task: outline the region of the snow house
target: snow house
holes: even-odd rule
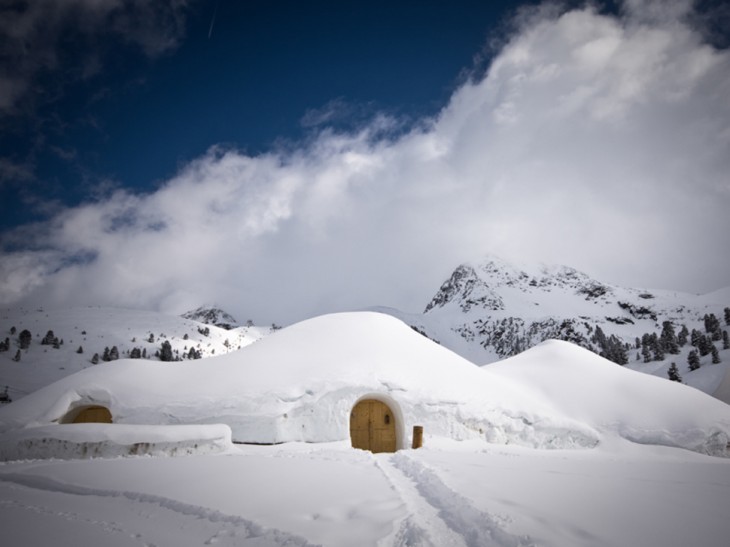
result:
[[[132,447],[148,441],[134,437],[156,431],[169,442],[185,441],[170,433],[175,426],[224,444],[230,442],[258,444],[338,442],[373,452],[390,452],[411,447],[413,426],[423,426],[423,444],[427,447],[430,439],[479,440],[500,444],[513,444],[541,448],[592,448],[608,435],[621,436],[641,443],[676,445],[711,454],[716,443],[724,451],[730,429],[728,406],[686,386],[628,370],[567,342],[548,342],[501,363],[479,367],[420,334],[395,317],[375,312],[348,312],[321,316],[294,324],[237,351],[201,360],[173,362],[122,359],[89,367],[0,408],[0,435],[10,443],[14,435],[45,437],[67,435],[68,428],[85,431],[90,443],[95,435],[121,437]],[[647,407],[619,422],[604,409],[638,400]],[[681,408],[700,408],[704,410],[687,415]],[[114,423],[69,424],[75,421]]]

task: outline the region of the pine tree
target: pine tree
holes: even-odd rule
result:
[[[49,330],[46,335],[45,335],[41,341],[41,345],[52,345],[56,339],[56,338],[53,331]]]
[[[725,309],[724,307],[724,317],[726,325],[729,325],[730,327],[730,307],[726,307]]]
[[[725,350],[730,349],[730,341],[727,330],[723,330],[723,339],[722,337],[723,343],[723,349]]]
[[[99,355],[100,354],[96,353],[92,356],[91,363],[95,365],[99,363]]]
[[[721,362],[717,348],[714,344],[711,344],[710,351],[710,352],[712,356],[712,364],[717,364]]]
[[[663,321],[663,329],[660,338],[660,340],[666,353],[675,354],[679,354],[679,346],[673,325],[670,321]]]
[[[668,376],[670,380],[682,383],[682,379],[679,373],[676,363],[672,362],[668,370]]]
[[[21,360],[21,351],[22,350],[18,349],[13,359],[13,361],[18,362]]]
[[[150,334],[147,341],[150,343],[154,343],[155,340],[154,335],[155,334],[151,333]]]
[[[677,342],[680,347],[682,347],[686,345],[688,341],[689,333],[688,329],[687,329],[686,325],[682,325],[682,327],[679,332],[677,336]]]
[[[110,355],[110,351],[108,347],[105,347],[102,358],[103,361],[107,362],[111,360]]]
[[[29,347],[32,340],[32,335],[29,330],[25,329],[19,333],[19,341],[20,349],[26,349]]]
[[[654,360],[657,361],[663,361],[665,357],[664,349],[662,344],[658,343],[657,343],[654,349]]]
[[[691,339],[691,345],[695,347],[698,347],[700,340],[702,337],[702,333],[695,329],[692,329],[691,336],[690,341]]]
[[[646,363],[650,363],[652,359],[650,350],[648,345],[644,345],[642,346],[642,350],[643,362]]]
[[[117,346],[113,346],[109,352],[109,360],[115,360],[119,359],[119,354]]]
[[[688,355],[688,365],[691,372],[700,368],[700,359],[697,350],[691,350]]]
[[[698,348],[700,356],[704,356],[710,353],[710,347],[712,344],[707,336],[702,335],[699,340],[697,348]]]
[[[160,351],[159,353],[159,357],[161,361],[167,361],[165,362],[173,361],[173,354],[170,342],[166,340],[162,342]]]
[[[83,347],[81,346],[80,345],[76,352],[78,354],[83,354]]]

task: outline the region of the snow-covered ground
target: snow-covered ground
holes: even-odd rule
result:
[[[202,360],[168,363],[124,359],[84,369],[0,409],[0,530],[3,545],[187,546],[191,545],[468,546],[718,546],[730,538],[730,452],[730,406],[694,388],[621,367],[569,342],[548,341],[508,360],[480,368],[387,315],[363,312],[322,316],[286,328],[240,350]],[[392,406],[400,451],[392,454],[376,454],[351,448],[349,418],[355,403],[373,397]],[[90,404],[108,407],[115,424],[68,424],[69,415]],[[424,448],[410,450],[412,426],[425,426]],[[269,446],[239,445],[232,441],[283,442]]]
[[[730,461],[672,448],[641,446],[618,440],[593,450],[538,450],[524,447],[490,445],[481,441],[456,442],[430,439],[423,449],[376,455],[350,448],[347,443],[291,444],[264,447],[236,446],[222,454],[173,458],[134,457],[78,461],[28,461],[0,464],[0,528],[4,545],[109,546],[276,545],[383,546],[571,546],[714,547],[725,544],[730,534]]]

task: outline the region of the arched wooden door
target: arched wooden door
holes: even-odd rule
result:
[[[98,406],[92,406],[82,409],[74,418],[72,423],[112,423],[112,417],[110,412],[106,407]]]
[[[396,452],[396,426],[394,414],[385,403],[375,400],[362,400],[352,410],[350,418],[350,428],[352,447],[362,449],[374,452]]]

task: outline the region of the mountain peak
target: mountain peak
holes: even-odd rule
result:
[[[238,321],[228,313],[215,305],[205,305],[193,310],[182,314],[181,317],[197,321],[201,323],[213,325],[228,330],[238,327]]]
[[[499,257],[489,255],[479,261],[461,264],[454,271],[449,279],[445,281],[425,309],[425,313],[437,308],[441,308],[453,302],[457,304],[464,313],[474,309],[496,311],[505,309],[504,295],[506,291],[513,290],[523,293],[527,297],[532,294],[548,292],[558,288],[589,298],[596,298],[612,292],[612,288],[593,279],[586,274],[568,266],[543,264],[524,266],[517,266]]]

